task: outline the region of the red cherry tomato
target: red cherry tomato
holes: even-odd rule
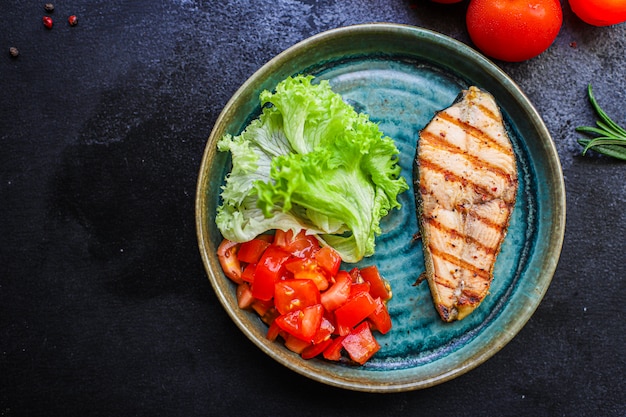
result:
[[[470,0],[466,16],[467,28],[472,42],[486,55],[496,59],[512,62],[523,61],[534,57],[545,51],[552,44],[559,32],[562,24],[562,9],[558,0]]]
[[[572,10],[580,19],[589,24],[596,26],[605,26],[617,24],[626,21],[626,0],[570,0],[569,2]]]

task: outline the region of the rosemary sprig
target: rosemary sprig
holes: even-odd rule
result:
[[[596,121],[596,126],[583,126],[576,128],[576,131],[581,132],[593,137],[592,139],[586,138],[582,138],[578,139],[578,143],[584,146],[582,154],[585,155],[587,151],[591,149],[599,153],[619,159],[626,160],[626,130],[611,119],[602,109],[597,102],[593,94],[591,84],[588,85],[588,95],[591,104],[600,119]]]

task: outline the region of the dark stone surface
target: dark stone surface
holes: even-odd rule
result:
[[[554,45],[539,57],[519,64],[496,62],[521,86],[543,117],[559,151],[567,188],[567,230],[560,263],[546,297],[524,329],[499,354],[466,375],[427,390],[388,395],[377,395],[343,391],[303,378],[268,358],[239,332],[221,307],[206,278],[196,245],[194,211],[196,178],[205,142],[223,105],[246,78],[273,56],[299,41],[324,30],[356,23],[386,21],[432,28],[469,44],[463,14],[466,3],[447,6],[412,0],[292,0],[170,1],[68,0],[55,3],[53,30],[42,27],[43,3],[3,0],[0,4],[0,380],[0,416],[66,415],[258,415],[337,416],[341,415],[626,416],[624,337],[626,186],[624,164],[604,158],[581,157],[574,127],[595,122],[586,98],[585,86],[592,81],[599,103],[616,119],[625,123],[626,73],[626,24],[599,29],[581,23],[564,2],[564,26]],[[70,28],[66,19],[71,14],[78,15],[79,25]],[[10,46],[19,48],[19,58],[9,56]]]

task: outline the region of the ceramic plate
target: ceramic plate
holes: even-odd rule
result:
[[[414,27],[391,24],[369,24],[346,27],[322,33],[299,43],[269,61],[242,85],[221,113],[207,143],[199,176],[196,203],[196,222],[200,249],[209,279],[226,311],[250,340],[276,361],[301,374],[326,384],[359,391],[382,392],[404,391],[432,386],[455,377],[479,365],[497,352],[516,335],[536,309],[549,285],[561,251],[565,219],[565,192],[559,159],[548,131],[534,107],[510,78],[484,57],[463,44],[438,33]],[[413,285],[424,269],[421,242],[412,238],[418,231],[413,188],[401,195],[402,209],[391,212],[382,223],[383,232],[376,242],[376,255],[362,261],[361,265],[376,264],[392,286],[394,295],[388,304],[394,327],[386,336],[377,335],[381,349],[364,367],[326,361],[322,359],[304,360],[280,344],[265,340],[267,328],[254,314],[237,308],[235,286],[222,274],[215,252],[222,238],[215,224],[215,215],[224,178],[230,169],[230,155],[216,151],[216,142],[224,133],[237,134],[260,112],[258,94],[265,89],[271,90],[286,77],[302,73],[329,80],[332,88],[359,111],[368,113],[385,134],[393,138],[399,148],[402,174],[410,185],[414,182],[412,170],[419,130],[431,119],[436,111],[449,106],[464,87],[475,85],[493,94],[502,110],[518,161],[519,179],[518,197],[507,236],[496,264],[491,292],[479,308],[461,322],[443,323],[434,309],[427,283]]]

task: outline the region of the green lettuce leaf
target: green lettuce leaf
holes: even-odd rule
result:
[[[265,91],[260,94],[262,113],[238,136],[226,135],[218,141],[218,150],[232,152],[232,168],[222,189],[222,204],[217,209],[216,223],[225,239],[241,242],[247,241],[264,232],[275,229],[298,231],[303,228],[337,250],[345,262],[356,262],[374,253],[376,236],[381,233],[380,220],[394,208],[401,208],[396,196],[409,188],[397,162],[398,151],[392,139],[384,135],[367,115],[358,113],[337,94],[332,91],[326,79],[313,84],[314,77],[301,75],[288,78],[279,84],[274,92]]]

